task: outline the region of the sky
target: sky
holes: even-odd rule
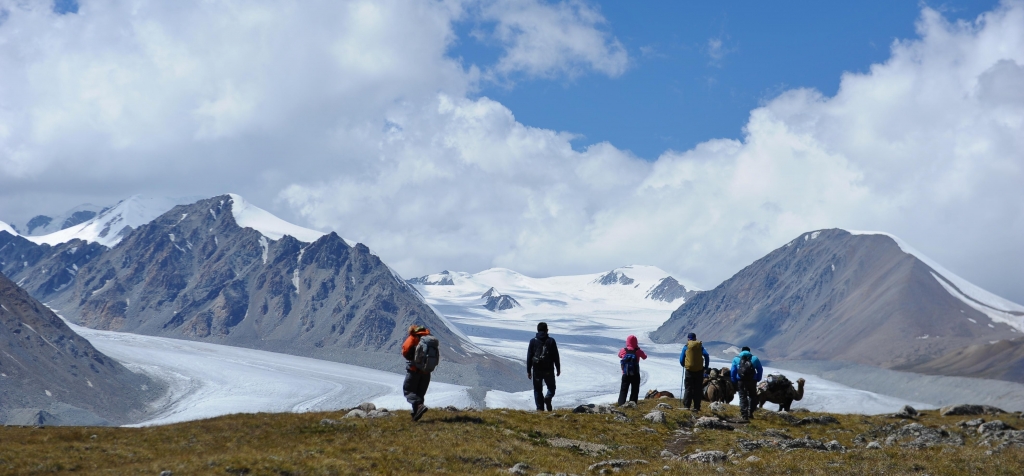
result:
[[[0,1],[0,220],[20,224],[35,214],[55,214],[84,202],[106,205],[133,194],[203,196],[234,192],[288,220],[365,243],[406,277],[449,269],[473,272],[503,266],[533,276],[592,273],[628,264],[655,264],[697,288],[710,288],[805,231],[833,227],[891,232],[956,273],[997,294],[1024,303],[1024,87],[1024,1],[865,2],[845,6],[806,2],[689,5],[696,2],[620,2],[516,0],[254,1]]]

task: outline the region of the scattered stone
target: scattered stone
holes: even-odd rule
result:
[[[985,422],[985,420],[981,418],[970,420],[962,421],[957,424],[958,426],[963,428],[970,427],[975,427],[979,426]]]
[[[372,411],[376,409],[376,405],[370,402],[364,402],[362,403],[361,403],[356,407],[366,413],[370,413]]]
[[[368,414],[364,411],[359,409],[353,409],[343,416],[343,418],[366,418]]]
[[[173,476],[173,472],[168,470],[163,470],[165,471],[161,471],[160,476]]]
[[[99,437],[95,434],[94,434],[90,436],[91,441],[92,440],[95,440]]]
[[[778,447],[785,449],[811,449],[815,450],[830,451],[826,444],[820,441],[805,437],[805,438],[778,441]]]
[[[834,452],[838,451],[841,452],[846,452],[846,447],[842,445],[836,440],[832,440],[824,444],[827,451]]]
[[[727,459],[726,453],[719,451],[705,451],[691,454],[686,456],[685,459],[692,462],[696,462],[708,464],[715,464],[723,462]]]
[[[619,422],[623,422],[623,423],[631,421],[629,418],[622,414],[616,414],[614,418],[614,420]]]
[[[337,425],[339,422],[335,420],[325,418],[320,421],[320,425],[327,426]]]
[[[1014,429],[1000,420],[995,420],[990,422],[982,424],[978,426],[978,434],[984,434],[997,431],[1011,430]]]
[[[722,412],[728,409],[728,405],[722,402],[713,402],[710,404],[710,408],[712,412]]]
[[[615,459],[598,462],[587,467],[589,471],[593,471],[601,469],[616,468],[621,468],[634,465],[643,465],[648,464],[648,461],[638,459],[634,460]]]
[[[695,422],[694,426],[697,428],[732,431],[734,427],[716,417],[701,417]]]
[[[985,433],[979,444],[990,446],[993,444],[998,443],[994,450],[999,451],[1009,447],[1024,447],[1024,431],[1012,430],[999,430]]]
[[[665,423],[666,421],[665,413],[659,410],[654,410],[649,413],[642,418],[653,423]]]
[[[646,433],[652,434],[657,433],[657,431],[651,428],[647,427],[642,427],[639,431]]]
[[[627,408],[631,409],[637,407],[637,403],[632,401],[629,401],[620,406],[620,408]]]
[[[677,455],[666,449],[659,454],[663,458],[669,458],[669,459],[677,457]]]
[[[367,413],[366,418],[373,418],[390,417],[394,415],[387,410],[383,408],[381,409],[374,409]]]
[[[766,447],[770,447],[775,446],[778,442],[771,440],[766,440],[764,439],[756,440],[738,439],[737,442],[742,449],[747,452]]]
[[[917,417],[919,415],[918,411],[909,405],[905,405],[897,412],[892,415],[892,417],[897,418],[908,418],[912,419]]]
[[[869,449],[882,449],[882,448],[881,444],[877,441],[872,441],[867,444],[866,448]]]
[[[449,406],[445,406],[442,410],[448,412],[459,412],[460,410],[456,407],[452,405],[447,405]]]
[[[839,420],[829,415],[822,415],[824,416],[812,417],[806,417],[793,422],[793,425],[800,426],[810,424],[840,424]]]
[[[745,460],[750,463],[755,463],[761,461],[761,458],[758,457],[754,455],[752,455]]]
[[[902,447],[916,449],[922,449],[942,444],[949,445],[961,446],[965,443],[960,435],[952,435],[946,429],[928,427],[919,423],[911,423],[891,432],[884,442],[887,447],[897,443]],[[905,440],[912,438],[909,442]]]
[[[939,412],[941,416],[976,415],[1005,413],[1004,411],[996,407],[985,405],[980,405],[960,404],[958,405],[951,405],[941,408]]]
[[[550,446],[558,448],[573,448],[589,455],[596,455],[609,450],[608,446],[600,444],[592,443],[564,438],[550,438],[547,441]]]
[[[531,467],[524,463],[516,463],[512,468],[508,469],[508,473],[519,475],[523,475],[527,474],[527,470]]]
[[[763,432],[763,435],[770,437],[781,439],[792,439],[792,437],[783,430],[775,429],[768,429]]]
[[[674,408],[670,405],[666,403],[658,403],[655,407],[656,409],[671,410]]]
[[[789,412],[796,413],[810,413],[810,410],[806,408],[802,407],[798,407],[796,408],[792,408]]]

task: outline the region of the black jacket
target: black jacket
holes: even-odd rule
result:
[[[528,373],[532,373],[536,376],[541,376],[555,373],[556,368],[560,374],[560,360],[556,343],[554,339],[548,336],[547,332],[538,332],[535,337],[529,343],[526,364]],[[546,363],[538,364],[534,369],[533,358],[535,352],[546,340],[549,347],[548,351],[552,353],[550,361]]]

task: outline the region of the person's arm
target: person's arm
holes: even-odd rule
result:
[[[710,367],[710,363],[709,354],[706,349],[702,349],[703,358],[704,364],[704,370],[707,371]]]
[[[414,337],[410,335],[406,339],[403,344],[402,349],[402,353],[403,357],[410,361],[413,359],[412,352],[415,345],[415,341]]]
[[[761,364],[759,359],[757,357],[753,357],[754,360],[756,372],[756,381],[759,382],[761,381],[763,373],[763,368]]]
[[[534,354],[534,346],[536,341],[533,339],[531,339],[528,346],[528,350],[526,360],[526,365],[528,377],[532,377],[532,357]]]
[[[556,370],[556,376],[560,376],[560,359],[559,355],[556,341],[552,339],[551,343],[552,349],[554,353],[554,358],[553,358]]]
[[[618,356],[620,359],[624,357],[627,349],[623,348],[619,350]]]
[[[642,349],[638,348],[636,350],[636,355],[640,357],[645,360],[647,357],[647,355]]]
[[[680,365],[683,366],[685,365],[684,361],[686,352],[688,347],[688,345],[684,345],[680,354],[679,361]]]
[[[731,365],[730,373],[730,377],[731,379],[734,383],[739,381],[738,375],[737,372],[737,363],[735,359],[734,359]]]

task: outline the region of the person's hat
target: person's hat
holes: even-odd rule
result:
[[[695,341],[696,339],[696,334],[691,332],[691,333],[688,334],[688,340]]]

